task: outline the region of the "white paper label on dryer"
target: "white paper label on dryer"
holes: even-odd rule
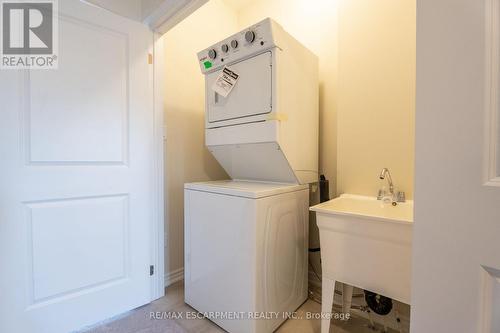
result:
[[[227,97],[233,88],[237,81],[239,77],[239,75],[233,71],[225,67],[224,67],[222,71],[213,84],[212,88],[215,92],[224,97]]]

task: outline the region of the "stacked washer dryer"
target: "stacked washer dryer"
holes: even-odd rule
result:
[[[229,332],[272,332],[287,318],[287,314],[297,309],[307,298],[307,268],[309,184],[318,181],[318,58],[270,19],[266,19],[198,53],[200,68],[206,79],[206,146],[233,180],[185,184],[185,301],[201,313],[208,314],[210,319]],[[226,95],[217,89],[218,84],[229,91]]]

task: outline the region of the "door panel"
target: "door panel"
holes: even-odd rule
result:
[[[153,208],[153,98],[148,53],[152,51],[153,35],[145,26],[76,0],[59,1],[59,70],[15,70],[1,71],[0,78],[2,109],[0,113],[0,247],[0,288],[2,296],[0,303],[0,332],[68,332],[113,316],[149,302],[151,298],[150,265],[150,231]]]
[[[28,263],[32,268],[28,281],[32,282],[33,287],[32,300],[34,304],[66,295],[92,287],[99,286],[114,280],[123,279],[129,274],[127,264],[127,222],[128,198],[125,194],[112,196],[38,202],[25,204],[27,210],[29,235],[32,255]],[[92,239],[92,246],[88,243]]]
[[[490,168],[489,129],[499,124],[485,115],[498,111],[499,84],[500,4],[498,0],[477,1],[469,0],[417,0],[417,77],[415,213],[413,243],[411,332],[494,333],[500,326],[500,295],[498,288],[500,265],[500,184],[495,182],[495,174],[484,172]]]
[[[229,95],[225,98],[212,90],[212,86],[223,69],[216,71],[207,75],[206,86],[206,93],[208,97],[208,121],[212,123],[214,122],[263,114],[271,112],[272,106],[272,65],[271,67],[272,56],[272,52],[267,52],[242,61],[227,67],[239,75],[238,80]]]
[[[129,87],[127,79],[130,75],[128,65],[129,51],[127,45],[129,37],[127,34],[62,14],[59,21],[59,33],[60,57],[58,70],[46,71],[32,71],[29,76],[26,93],[28,118],[29,122],[30,162],[106,162],[123,163],[126,158],[127,131]],[[57,98],[46,98],[49,96],[57,96]]]

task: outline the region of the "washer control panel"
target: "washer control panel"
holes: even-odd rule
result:
[[[273,38],[273,22],[268,18],[225,39],[216,44],[211,46],[204,50],[198,53],[198,59],[202,73],[208,73],[239,60],[249,56],[277,46]]]

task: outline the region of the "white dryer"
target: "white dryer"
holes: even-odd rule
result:
[[[261,333],[272,332],[286,319],[288,314],[297,309],[307,298],[308,199],[309,195],[308,185],[291,185],[238,181],[218,181],[203,183],[185,184],[185,301],[227,331],[237,333]]]
[[[197,54],[201,70],[205,76],[206,114],[206,144],[208,148],[232,179],[239,179],[293,183],[309,183],[318,181],[318,124],[319,120],[318,97],[318,58],[271,19],[268,18],[213,45]],[[220,76],[225,67],[237,76],[237,80],[229,94],[225,97],[214,90],[214,83]]]

